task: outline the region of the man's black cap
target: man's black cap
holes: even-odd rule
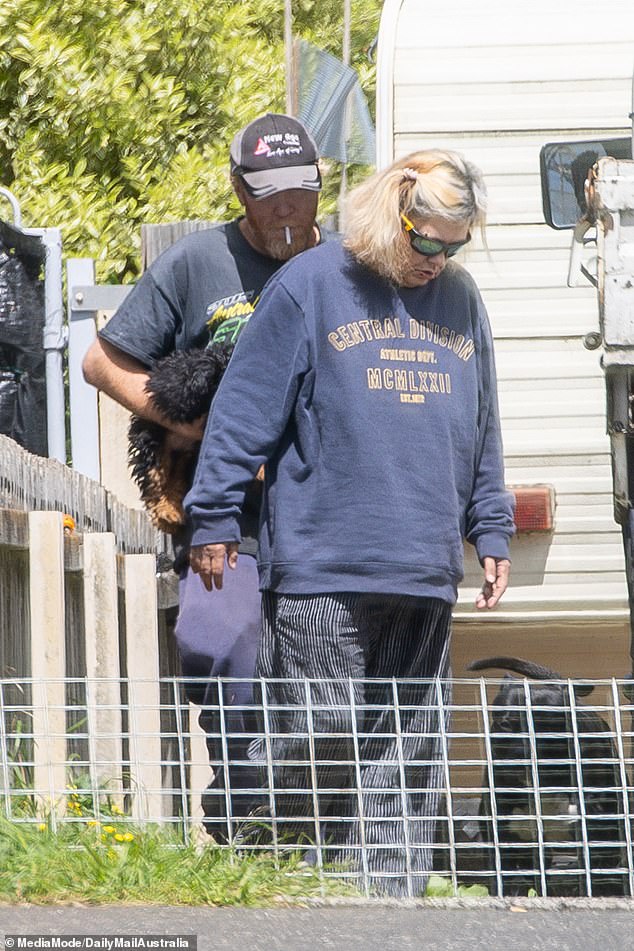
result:
[[[231,173],[241,177],[251,195],[257,199],[266,198],[278,192],[290,189],[303,189],[316,192],[321,189],[321,180],[317,163],[319,158],[316,145],[308,130],[296,118],[283,114],[268,113],[252,121],[235,135],[230,148]]]

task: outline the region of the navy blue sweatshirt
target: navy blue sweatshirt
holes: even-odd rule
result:
[[[290,261],[268,282],[254,315],[240,337],[210,413],[193,487],[184,501],[194,526],[193,545],[240,540],[238,519],[246,487],[263,462],[267,467],[260,531],[259,571],[262,588],[295,594],[344,591],[395,593],[438,597],[454,603],[463,573],[463,538],[476,545],[478,556],[506,557],[513,528],[511,495],[505,491],[492,341],[487,315],[473,279],[453,262],[432,283],[417,289],[396,288],[360,264],[335,242],[304,253]]]

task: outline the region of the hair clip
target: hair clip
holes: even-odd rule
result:
[[[418,181],[418,173],[413,169],[409,167],[404,167],[402,171],[403,180],[412,181]]]

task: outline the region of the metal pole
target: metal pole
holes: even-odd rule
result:
[[[633,67],[632,78],[631,101],[631,108],[630,117],[632,125],[631,136],[631,156],[634,160],[634,69]]]
[[[351,0],[344,0],[343,23],[342,60],[345,66],[350,66],[351,51],[350,47],[351,21]],[[342,210],[347,190],[347,162],[344,161],[341,172],[341,178],[338,202],[339,214],[339,228],[341,228],[342,220]],[[350,121],[348,100],[344,107],[344,117],[343,126],[346,143],[349,135],[349,123]]]
[[[43,230],[42,239],[46,249],[45,278],[45,317],[44,342],[46,373],[48,456],[66,463],[65,400],[63,377],[62,354],[66,344],[65,336],[62,285],[62,242],[60,228],[47,228]]]
[[[294,84],[293,67],[293,48],[292,25],[292,0],[284,0],[285,5],[284,14],[284,38],[285,52],[286,74],[286,112],[289,116],[293,114],[293,88]]]
[[[77,310],[76,305],[84,301],[76,299],[81,295],[75,288],[84,285],[94,285],[94,261],[89,258],[69,258],[66,265],[67,304],[69,335],[68,344],[68,362],[71,451],[73,468],[96,481],[100,481],[100,446],[97,390],[84,380],[82,370],[82,360],[96,337],[95,313]]]
[[[15,226],[20,227],[22,223],[21,212],[19,203],[16,197],[7,189],[3,187],[0,187],[0,196],[4,197],[8,201],[11,206],[13,214],[13,222]]]
[[[345,66],[350,66],[350,45],[351,23],[351,0],[344,0],[344,8],[342,54],[342,60]]]

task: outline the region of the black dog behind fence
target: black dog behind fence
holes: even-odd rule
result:
[[[506,675],[491,705],[487,742],[490,752],[482,783],[484,788],[479,811],[479,825],[483,847],[483,866],[491,873],[492,889],[510,896],[529,893],[569,896],[594,895],[623,895],[629,893],[627,855],[630,790],[613,731],[603,715],[577,702],[593,693],[594,685],[563,683],[558,673],[521,659],[497,657],[471,663],[470,670],[505,669],[540,682],[527,682]]]
[[[367,894],[422,895],[432,869],[456,887],[478,884],[480,894],[562,896],[634,895],[634,862],[632,854],[632,707],[617,681],[577,684],[559,679],[553,671],[509,657],[478,661],[473,669],[506,668],[525,678],[436,681],[371,681],[360,694],[358,682],[337,682],[350,701],[341,705],[336,735],[321,716],[322,682],[304,681],[294,692],[293,711],[272,701],[267,681],[256,681],[249,713],[253,720],[259,761],[227,759],[233,721],[223,699],[235,682],[221,679],[205,720],[214,734],[207,746],[197,724],[200,708],[187,703],[184,678],[162,678],[152,701],[146,681],[118,680],[121,706],[105,709],[95,706],[95,682],[82,677],[69,684],[65,709],[35,681],[0,680],[0,809],[10,822],[36,822],[43,811],[53,810],[56,822],[106,821],[115,802],[120,823],[168,823],[183,831],[183,843],[196,828],[210,845],[284,857],[296,852],[325,877],[345,878]],[[216,795],[219,836],[203,836],[201,798]],[[375,722],[394,740],[389,758],[379,757],[367,739]],[[35,736],[36,724],[61,722],[71,733]],[[208,793],[211,749],[215,750],[212,768],[223,773],[224,782]],[[243,770],[256,764],[257,787],[240,789]],[[244,792],[258,793],[260,804],[255,814],[244,814]],[[287,759],[280,759],[278,740],[290,730],[294,742],[282,744]]]

